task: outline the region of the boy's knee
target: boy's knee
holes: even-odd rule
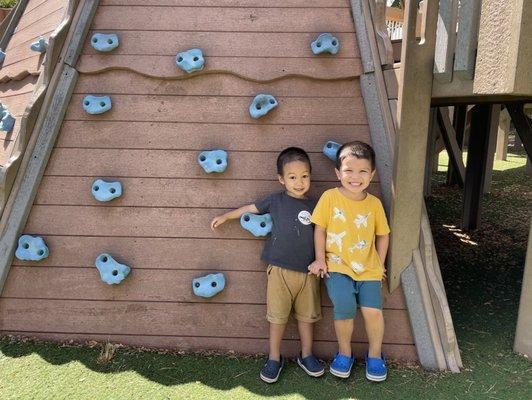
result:
[[[362,306],[361,309],[362,314],[365,319],[378,319],[383,318],[383,314],[382,310],[378,308],[366,307]]]

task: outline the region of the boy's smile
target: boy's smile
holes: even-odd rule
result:
[[[283,166],[283,175],[278,175],[279,182],[285,187],[288,195],[295,198],[306,198],[305,194],[307,193],[310,188],[310,176],[309,165],[302,161],[291,161]]]
[[[365,190],[369,185],[375,173],[371,166],[371,162],[369,160],[352,156],[347,156],[342,162],[340,170],[335,169],[337,176],[345,190],[343,194],[354,200],[363,200],[365,197]]]

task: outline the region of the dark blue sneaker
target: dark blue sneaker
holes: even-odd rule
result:
[[[281,371],[284,365],[284,359],[281,355],[280,361],[276,361],[269,358],[263,367],[260,372],[260,377],[264,382],[271,383],[275,383],[278,379]]]
[[[366,369],[366,378],[371,381],[380,382],[386,380],[387,376],[387,369],[385,359],[381,353],[381,358],[369,358],[367,352],[365,357]]]
[[[330,369],[331,374],[341,378],[348,378],[350,375],[352,367],[355,361],[354,356],[349,357],[341,354],[337,352],[331,364]]]
[[[323,375],[325,371],[324,367],[320,361],[313,355],[310,355],[302,359],[301,354],[297,358],[297,362],[300,367],[310,376],[315,377],[319,377]]]

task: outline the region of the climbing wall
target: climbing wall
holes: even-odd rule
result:
[[[29,0],[16,28],[5,49],[1,49],[6,53],[4,61],[0,65],[0,101],[9,111],[16,120],[13,130],[9,132],[0,131],[0,166],[5,166],[8,162],[16,145],[23,114],[29,103],[39,75],[42,71],[43,54],[31,50],[29,46],[40,37],[47,39],[60,22],[65,12],[67,0]]]
[[[230,350],[245,353],[267,352],[268,325],[265,319],[266,267],[259,259],[263,242],[242,229],[236,221],[227,223],[214,233],[209,226],[212,217],[280,189],[275,170],[276,153],[288,146],[301,146],[310,153],[314,196],[336,185],[333,164],[320,152],[327,139],[342,142],[356,139],[371,142],[358,79],[361,67],[348,0],[210,1],[102,0],[99,5],[76,69],[81,73],[24,231],[44,237],[50,249],[50,257],[36,263],[14,260],[0,300],[0,328],[3,334],[12,333],[58,340],[107,340],[137,345],[195,350],[203,349]],[[398,290],[391,295],[384,293],[386,329],[384,351],[391,357],[412,360],[417,358],[402,292]],[[96,256],[105,251],[133,270],[120,285],[103,284],[94,263]],[[329,358],[336,348],[331,303],[323,296],[324,320],[316,325],[316,354]],[[226,289],[209,300],[192,295],[192,279],[211,272],[225,272]],[[206,174],[195,160],[202,150],[219,148],[229,151],[229,166],[223,174]],[[203,71],[188,75],[175,67],[175,53],[194,47],[202,48],[207,62]],[[98,178],[121,181],[125,194],[110,203],[100,203],[91,196],[91,184]],[[251,119],[247,109],[254,96],[262,91],[276,96],[279,106],[260,120]],[[342,44],[338,55],[313,55],[309,44],[322,32],[332,32]],[[109,95],[114,107],[102,115],[88,115],[81,106],[84,95]],[[98,32],[118,34],[121,45],[110,53],[97,53],[89,44],[91,35]],[[292,322],[287,330],[284,354],[295,355],[298,347],[296,327]],[[363,354],[366,338],[359,318],[353,340],[356,354]],[[379,196],[378,175],[369,190]]]

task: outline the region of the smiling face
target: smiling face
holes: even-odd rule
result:
[[[278,176],[279,181],[286,189],[288,195],[297,198],[304,198],[310,187],[310,167],[306,162],[300,161],[292,161],[287,163],[283,167],[283,174]]]
[[[363,200],[365,197],[365,190],[369,185],[376,171],[372,169],[371,163],[368,159],[358,158],[354,156],[348,156],[341,162],[340,170],[336,169],[335,168],[336,174],[342,185],[343,190],[342,192],[348,197],[355,200]]]

